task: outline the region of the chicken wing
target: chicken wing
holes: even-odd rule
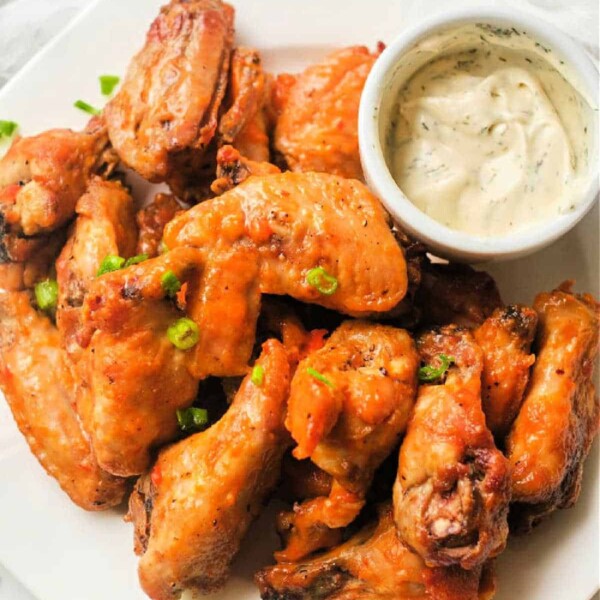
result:
[[[398,474],[394,488],[395,520],[403,539],[423,557],[428,566],[459,565],[464,568],[471,569],[497,554],[504,548],[508,532],[507,517],[510,494],[510,477],[508,462],[494,444],[493,438],[486,426],[481,404],[482,353],[469,332],[451,325],[439,330],[422,334],[417,343],[423,362],[435,368],[442,360],[453,361],[444,383],[422,385],[419,389],[416,406],[400,451]]]
[[[58,332],[47,317],[33,309],[28,292],[8,292],[1,290],[0,295],[0,385],[19,428],[25,437],[32,452],[46,471],[55,478],[61,487],[77,505],[87,510],[102,510],[120,503],[126,490],[126,482],[103,471],[98,465],[74,409],[76,383],[70,370]]]
[[[58,289],[58,305],[56,315],[57,326],[62,337],[63,344],[69,355],[75,360],[81,349],[77,339],[81,327],[80,320],[83,301],[91,282],[95,279],[102,261],[106,256],[113,255],[128,257],[134,255],[137,238],[133,200],[125,188],[118,182],[108,182],[97,177],[92,179],[87,191],[78,201],[76,207],[77,219],[68,240],[56,262]]]
[[[310,66],[294,79],[287,75],[279,76],[274,83],[274,105],[278,116],[275,131],[275,147],[283,156],[292,171],[315,171],[359,179],[363,178],[358,145],[358,108],[363,87],[370,70],[380,51],[372,53],[364,46],[356,46],[335,51],[318,64]]]
[[[276,484],[279,475],[282,456],[289,444],[283,423],[289,386],[290,372],[286,351],[278,341],[266,341],[257,364],[262,370],[263,382],[253,383],[250,376],[246,376],[228,412],[207,431],[195,434],[162,451],[151,474],[140,479],[130,501],[130,518],[135,523],[137,552],[142,554],[139,567],[141,586],[153,600],[167,600],[179,598],[184,589],[205,593],[221,588],[227,578],[230,565],[251,522],[260,511],[264,500]]]
[[[571,286],[569,281],[553,292],[539,294],[533,303],[540,322],[536,343],[537,357],[523,404],[507,439],[507,453],[512,469],[512,491],[515,504],[511,508],[511,525],[522,532],[526,532],[555,510],[572,506],[579,496],[583,464],[598,429],[598,401],[592,381],[594,361],[598,351],[599,305],[591,295],[577,295],[571,292]]]
[[[177,214],[183,210],[174,195],[158,193],[151,203],[137,212],[136,219],[139,230],[139,236],[136,250],[136,254],[142,254],[152,258],[158,256],[161,252],[161,245],[164,229],[167,223],[173,219]]]
[[[94,118],[83,133],[69,130],[51,130],[33,137],[16,139],[7,153],[0,161],[0,262],[24,262],[35,256],[47,243],[47,235],[64,225],[74,216],[76,202],[84,192],[93,173],[108,174],[116,164],[116,156],[108,147],[108,139],[105,126],[100,119]]]
[[[472,333],[483,353],[482,394],[482,405],[488,427],[499,442],[503,441],[520,408],[528,381],[530,368],[534,362],[535,356],[529,352],[535,335],[537,323],[537,315],[533,309],[519,304],[495,310],[489,318]]]
[[[391,504],[380,507],[378,522],[366,526],[347,542],[316,558],[301,563],[284,563],[263,569],[256,574],[255,579],[264,600],[441,600],[486,600],[492,598],[494,591],[493,576],[487,568],[477,567],[467,572],[457,567],[441,568],[428,568],[418,554],[411,551],[399,538],[394,524]]]
[[[79,339],[85,349],[78,364],[83,380],[78,393],[77,407],[99,462],[105,470],[117,475],[126,476],[141,474],[149,467],[151,451],[176,437],[179,430],[175,410],[192,405],[198,388],[198,381],[190,375],[187,367],[189,352],[176,348],[167,337],[167,329],[184,315],[174,300],[168,298],[161,285],[161,277],[170,269],[183,283],[194,268],[193,250],[180,249],[162,256],[100,277],[92,282],[84,301],[82,315],[83,329]]]
[[[321,496],[295,506],[293,512],[284,514],[280,519],[280,530],[287,539],[286,548],[276,554],[277,561],[295,561],[320,548],[338,543],[340,530],[354,520],[364,505],[364,499],[375,471],[396,445],[406,426],[416,396],[418,356],[412,340],[405,330],[359,321],[347,321],[336,330],[323,347],[301,361],[292,381],[286,425],[297,445],[293,453],[299,459],[309,458],[334,480],[327,497]]]
[[[479,326],[496,309],[504,306],[494,279],[485,271],[477,271],[467,265],[459,264],[433,264],[426,262],[422,265],[421,282],[416,294],[415,303],[420,308],[422,324],[431,326],[452,324],[472,328]]]
[[[105,108],[105,113],[111,142],[124,163],[152,182],[167,182],[179,197],[192,196],[204,161],[206,150],[216,133],[218,114],[226,88],[233,34],[234,9],[220,0],[172,0],[162,10],[149,29],[144,47],[133,59],[119,92]]]

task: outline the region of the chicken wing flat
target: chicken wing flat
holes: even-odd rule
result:
[[[177,599],[186,588],[203,593],[214,591],[223,585],[228,575],[230,565],[251,522],[260,511],[264,500],[279,479],[281,459],[289,443],[283,424],[290,377],[290,369],[286,352],[279,342],[271,340],[264,344],[257,366],[262,368],[263,380],[256,385],[248,375],[244,380],[232,404],[224,416],[207,431],[195,434],[162,451],[151,474],[140,479],[130,500],[130,518],[135,523],[137,552],[142,554],[139,567],[141,586],[153,600]]]
[[[188,371],[189,352],[177,348],[168,340],[167,329],[184,316],[175,301],[169,298],[161,286],[161,278],[169,269],[184,283],[193,263],[189,256],[195,251],[182,250],[98,277],[91,285],[85,298],[82,313],[83,330],[80,340],[85,348],[78,367],[84,380],[78,392],[77,405],[85,429],[88,433],[99,463],[106,470],[117,475],[128,476],[141,474],[150,466],[150,451],[176,438],[179,431],[175,410],[190,406],[196,395],[199,383]]]
[[[537,356],[524,402],[507,439],[507,453],[512,469],[512,486],[513,500],[517,503],[511,507],[511,520],[517,530],[527,531],[555,510],[572,506],[579,496],[583,464],[598,429],[598,401],[592,381],[594,361],[598,350],[599,306],[592,296],[572,294],[568,282],[552,292],[539,294],[533,303],[540,322],[536,343]]]
[[[286,425],[297,445],[293,453],[298,459],[309,458],[334,480],[329,494],[295,506],[293,512],[283,515],[280,521],[280,529],[287,539],[287,547],[276,555],[278,561],[295,561],[322,547],[338,543],[340,530],[354,520],[364,505],[366,492],[377,468],[397,444],[406,426],[416,396],[418,356],[411,337],[402,329],[360,321],[347,321],[336,330],[323,347],[300,362],[292,381]]]
[[[425,262],[422,266],[420,285],[416,293],[415,304],[420,309],[422,324],[431,326],[455,324],[460,326],[472,328],[477,327],[497,309],[504,306],[494,279],[486,272],[475,270],[467,265],[459,264],[433,264]]]
[[[91,181],[87,191],[78,201],[76,207],[77,219],[68,240],[56,262],[58,289],[58,304],[56,316],[57,326],[62,337],[64,347],[73,359],[81,350],[77,339],[80,329],[81,308],[90,284],[96,277],[103,259],[110,255],[129,257],[134,254],[137,241],[137,229],[135,224],[133,199],[124,187],[118,182],[105,181],[97,177]]]
[[[487,425],[498,441],[503,441],[520,408],[529,378],[529,371],[535,360],[535,356],[529,352],[535,335],[538,318],[535,310],[519,304],[495,310],[483,324],[472,332],[483,353],[482,392],[482,405],[486,418]]]
[[[359,179],[363,178],[358,145],[358,110],[363,87],[371,68],[380,52],[372,53],[364,46],[355,46],[333,52],[319,64],[312,65],[294,79],[288,75],[279,76],[274,83],[274,106],[278,114],[275,132],[275,147],[283,156],[292,171],[315,171]]]
[[[87,510],[100,510],[119,504],[126,490],[125,480],[114,477],[99,468],[89,443],[82,430],[74,408],[76,384],[63,351],[59,334],[48,318],[32,308],[28,292],[0,292],[0,385],[19,428],[29,444],[31,450],[48,474],[54,477],[62,488],[76,504]]]
[[[109,173],[116,163],[116,156],[108,147],[108,139],[105,126],[98,118],[92,120],[84,133],[58,129],[48,131],[33,137],[16,139],[7,153],[0,161],[0,262],[26,262],[45,246],[48,234],[67,223],[74,215],[76,203],[85,190],[91,176],[95,173]]]
[[[423,334],[417,342],[423,363],[435,368],[445,359],[452,362],[444,383],[420,385],[415,409],[400,451],[398,474],[394,488],[395,521],[404,541],[420,554],[429,566],[459,565],[464,568],[471,569],[497,554],[504,548],[508,532],[507,517],[510,494],[510,477],[508,462],[494,444],[493,438],[486,425],[481,403],[481,376],[483,365],[482,352],[469,332],[452,325]]]
[[[183,210],[174,195],[159,193],[155,197],[151,203],[138,211],[136,219],[139,230],[139,236],[136,250],[136,254],[141,255],[146,255],[149,259],[158,256],[161,252],[161,245],[164,228],[168,222],[172,220],[177,214]]]
[[[144,48],[132,59],[125,79],[118,93],[105,109],[110,139],[123,162],[148,180],[154,182],[167,182],[180,197],[188,196],[189,188],[195,184],[204,161],[206,149],[216,133],[218,112],[225,93],[233,33],[234,8],[219,0],[173,0],[164,7],[149,29]]]
[[[391,504],[380,507],[378,522],[366,526],[347,542],[316,558],[297,563],[284,563],[263,569],[256,574],[255,579],[264,600],[413,600],[486,600],[491,598],[494,592],[493,577],[484,567],[485,575],[479,566],[467,572],[457,567],[441,568],[430,568],[426,566],[420,556],[412,551],[400,540],[394,524]]]

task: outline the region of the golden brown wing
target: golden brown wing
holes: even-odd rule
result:
[[[363,177],[358,148],[358,108],[363,87],[372,66],[378,55],[360,45],[335,51],[318,64],[310,66],[292,81],[287,76],[276,78],[275,87],[283,87],[285,93],[274,91],[278,98],[277,105],[280,109],[275,130],[275,147],[282,154],[291,170],[304,172],[315,171],[359,179]]]
[[[31,307],[29,293],[0,291],[0,385],[19,428],[25,437],[33,453],[47,472],[56,479],[61,487],[75,503],[87,510],[102,510],[120,503],[126,490],[125,480],[114,477],[99,468],[86,436],[82,432],[78,417],[74,409],[76,383],[73,377],[57,331],[48,318]]]
[[[139,236],[136,250],[136,254],[143,254],[151,258],[158,256],[161,252],[161,245],[164,229],[167,223],[173,219],[177,214],[183,210],[182,207],[174,196],[169,194],[158,193],[149,204],[137,212],[136,219],[139,230]]]
[[[482,353],[469,332],[452,326],[423,334],[417,342],[423,363],[437,366],[444,355],[454,361],[444,381],[420,386],[415,409],[400,451],[398,473],[394,489],[395,519],[402,538],[432,566],[460,565],[464,568],[473,568],[499,553],[504,548],[508,532],[507,517],[510,494],[510,477],[508,462],[494,444],[493,438],[486,426],[481,404]]]
[[[507,452],[512,469],[512,486],[513,500],[519,503],[511,508],[511,519],[518,530],[526,531],[555,510],[572,506],[579,496],[583,463],[598,429],[598,401],[592,381],[593,365],[598,351],[599,305],[590,295],[574,295],[568,282],[553,292],[539,294],[533,303],[540,322],[536,343],[537,356],[524,402],[507,439]]]
[[[138,569],[142,586],[152,600],[168,600],[179,597],[185,588],[204,593],[216,590],[223,585],[228,575],[230,565],[251,522],[260,511],[264,500],[275,485],[279,476],[281,459],[289,444],[283,423],[290,376],[286,351],[278,341],[271,340],[265,343],[257,365],[263,369],[263,379],[258,386],[246,377],[226,414],[207,431],[195,434],[162,451],[150,476],[144,476],[138,483],[130,501],[130,513],[135,525],[138,538],[137,548],[142,555]]]
[[[388,504],[380,507],[378,522],[366,526],[348,541],[326,553],[307,561],[292,563],[284,563],[262,569],[256,575],[255,579],[264,600],[437,600],[483,600],[493,597],[493,586],[489,572],[483,578],[481,566],[466,572],[458,567],[442,568],[428,568],[418,554],[411,551],[399,538],[393,521],[392,506]]]
[[[124,187],[118,182],[110,182],[94,177],[86,192],[78,201],[76,207],[77,219],[68,240],[56,262],[56,269],[59,294],[56,318],[57,326],[62,337],[63,345],[72,358],[76,358],[81,349],[77,341],[81,326],[80,321],[82,304],[91,282],[96,278],[99,268],[104,258],[111,255],[129,257],[134,254],[137,237],[137,229],[135,224],[133,199]]]
[[[488,427],[499,442],[503,441],[520,408],[529,378],[530,368],[536,358],[530,351],[537,325],[537,315],[533,309],[519,304],[500,309],[496,309],[489,318],[473,332],[474,338],[483,351],[482,395],[482,404]]]
[[[131,61],[126,77],[118,93],[105,109],[105,113],[111,141],[123,162],[150,181],[157,182],[167,181],[177,194],[183,197],[188,187],[194,183],[205,156],[206,149],[216,133],[218,112],[225,93],[233,33],[234,8],[218,0],[172,0],[162,10],[149,29],[144,47]]]

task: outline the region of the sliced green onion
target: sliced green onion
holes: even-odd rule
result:
[[[186,317],[178,320],[169,327],[167,331],[167,336],[170,342],[177,348],[181,350],[187,350],[193,347],[199,341],[199,331],[198,327],[194,321]]]
[[[251,379],[252,383],[258,387],[262,386],[264,379],[264,369],[261,365],[257,365],[253,367],[251,374]]]
[[[40,309],[47,312],[51,312],[56,309],[58,298],[58,284],[56,280],[45,280],[35,284],[34,291],[37,304]]]
[[[0,120],[0,138],[5,137],[11,137],[15,133],[19,126],[16,122],[7,120]]]
[[[419,381],[424,382],[432,382],[443,376],[449,368],[455,361],[453,357],[449,357],[441,353],[438,358],[441,363],[437,368],[429,364],[419,368],[418,375]]]
[[[74,107],[75,107],[89,114],[93,115],[97,115],[101,114],[101,110],[94,107],[86,102],[82,100],[78,100],[74,102]]]
[[[99,78],[101,93],[106,96],[108,96],[112,94],[115,88],[120,82],[120,77],[113,75],[100,75]]]
[[[125,268],[145,261],[149,258],[148,254],[141,254],[128,258],[125,262],[123,266],[125,267]]]
[[[334,384],[328,379],[323,375],[314,369],[310,367],[309,366],[306,370],[309,375],[310,375],[319,381],[323,383],[332,388],[334,388]]]
[[[181,283],[178,278],[172,270],[168,270],[162,275],[161,280],[161,286],[163,290],[169,297],[174,297],[181,288]]]
[[[322,295],[331,295],[335,293],[338,287],[338,280],[333,276],[327,273],[323,267],[317,267],[312,269],[307,273],[306,282],[311,286],[317,289]]]
[[[97,276],[100,276],[110,272],[116,271],[122,268],[125,264],[126,260],[122,257],[114,255],[107,255],[102,261],[100,266],[97,272]]]
[[[199,431],[205,428],[208,423],[208,413],[207,409],[192,407],[185,409],[178,409],[176,412],[177,419],[180,429],[185,432],[195,431]]]
[[[161,241],[158,247],[158,251],[161,255],[166,253],[170,250],[169,249],[163,239]]]

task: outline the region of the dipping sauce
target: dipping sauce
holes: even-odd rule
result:
[[[393,176],[404,194],[425,213],[451,228],[481,236],[502,236],[552,219],[575,208],[589,180],[588,150],[582,140],[587,139],[587,122],[583,110],[585,102],[567,80],[551,65],[535,53],[490,43],[481,35],[483,42],[474,47],[444,55],[424,64],[399,91],[388,139],[388,163]],[[540,46],[543,54],[551,51]]]

